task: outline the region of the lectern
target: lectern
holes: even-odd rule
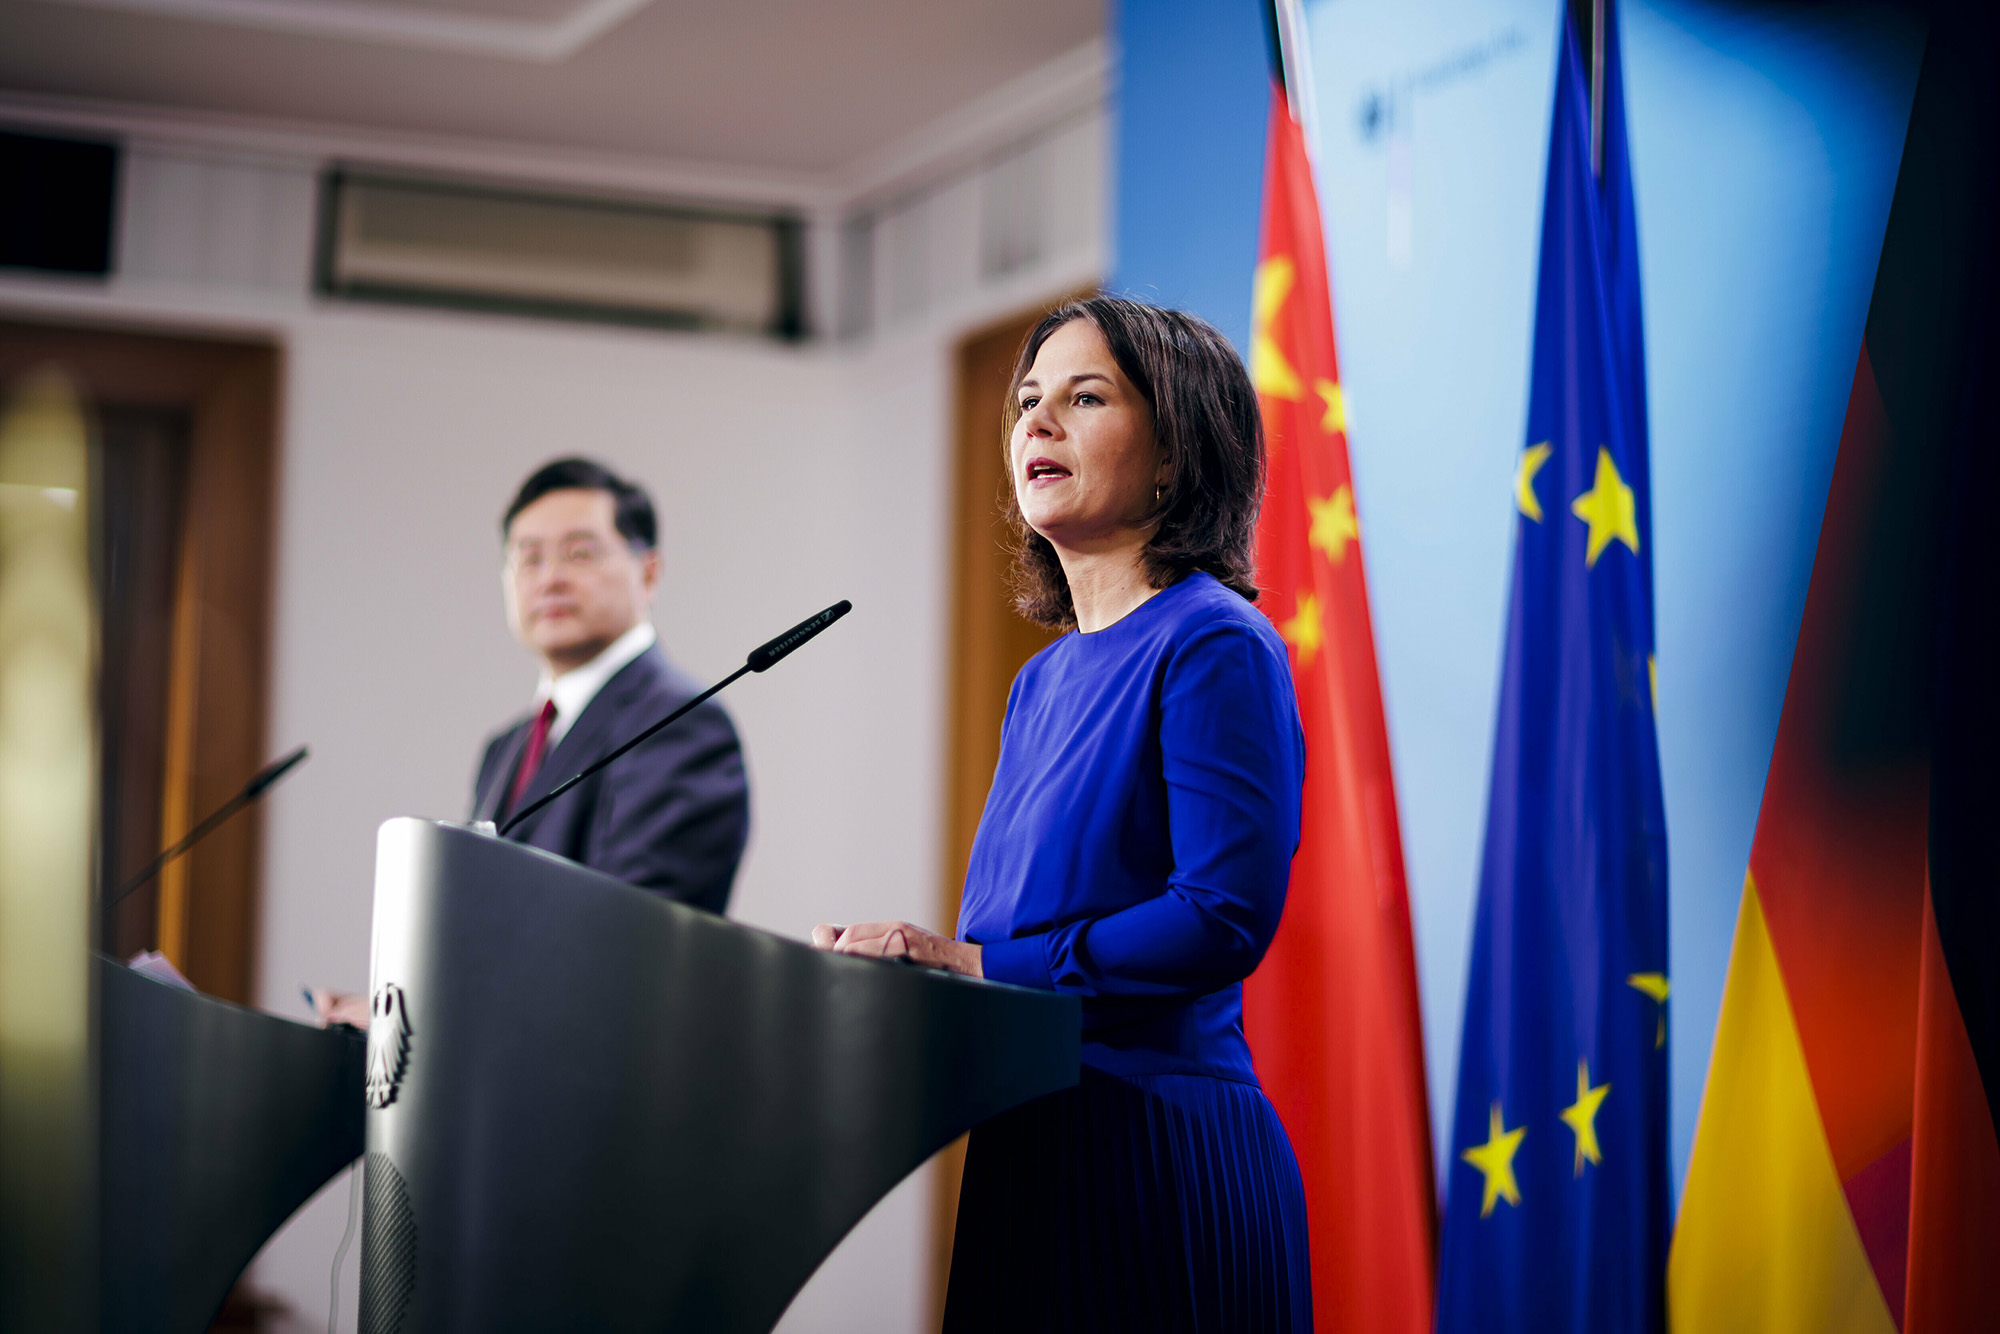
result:
[[[837,956],[658,898],[564,860],[458,826],[404,819],[384,824],[379,836],[372,963],[361,1331],[768,1331],[821,1260],[882,1195],[941,1147],[988,1116],[1077,1081],[1080,1013],[1076,999],[960,978],[907,965]]]
[[[191,1334],[205,1332],[241,1272],[269,1236],[331,1177],[361,1154],[363,1143],[363,1046],[358,1034],[288,1021],[162,983],[99,955],[94,964],[100,1009],[100,1326],[106,1330]]]

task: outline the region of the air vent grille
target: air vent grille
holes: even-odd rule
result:
[[[798,221],[784,215],[731,213],[416,180],[341,169],[326,177],[319,286],[335,296],[616,322],[797,336],[800,331],[801,249]]]

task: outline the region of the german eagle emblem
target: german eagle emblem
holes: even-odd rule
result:
[[[411,1033],[402,988],[386,982],[371,997],[366,1064],[365,1090],[368,1104],[378,1110],[393,1103],[407,1068]]]

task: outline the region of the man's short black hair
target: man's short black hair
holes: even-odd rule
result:
[[[553,491],[570,489],[601,490],[613,496],[615,529],[633,546],[646,551],[656,547],[657,527],[654,506],[645,491],[595,461],[579,457],[566,457],[549,462],[535,471],[522,484],[502,519],[502,534],[504,543],[514,517],[541,497]]]

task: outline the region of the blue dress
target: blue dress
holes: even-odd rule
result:
[[[1299,829],[1305,747],[1284,646],[1264,616],[1209,575],[1189,575],[1099,633],[1068,633],[1025,666],[1011,690],[996,773],[972,852],[957,934],[981,945],[988,978],[1082,997],[1084,1077],[1078,1086],[996,1118],[972,1133],[962,1190],[945,1322],[946,1330],[1310,1330],[1312,1321],[1303,1190],[1287,1136],[1257,1083],[1241,1023],[1241,982],[1259,962],[1279,924]]]

